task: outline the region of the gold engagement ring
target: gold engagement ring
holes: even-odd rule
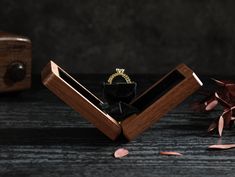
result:
[[[120,76],[125,79],[126,83],[132,83],[131,79],[130,78],[127,74],[123,73],[125,72],[125,69],[116,68],[116,73],[113,74],[109,77],[107,82],[110,84],[112,84],[114,78],[118,77],[119,76]]]

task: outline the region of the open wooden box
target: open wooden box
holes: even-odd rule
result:
[[[137,98],[133,100],[130,104],[138,109],[138,113],[130,116],[120,123],[119,123],[112,117],[100,109],[100,106],[103,102],[61,68],[52,61],[50,61],[42,71],[42,81],[45,86],[76,111],[93,124],[108,137],[114,141],[123,131],[124,136],[129,140],[132,140],[160,119],[164,115],[180,103],[186,98],[202,86],[202,83],[193,71],[184,64],[181,64],[158,81]]]

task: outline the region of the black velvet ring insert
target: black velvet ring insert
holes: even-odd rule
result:
[[[131,102],[135,97],[136,95],[136,91],[137,83],[133,82],[131,83],[117,82],[119,83],[107,84],[109,83],[104,83],[103,86],[103,95],[105,99],[110,105],[115,104],[119,102],[122,102],[127,104]]]

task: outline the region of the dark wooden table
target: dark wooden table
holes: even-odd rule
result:
[[[140,176],[148,177],[149,176],[173,176],[177,177],[186,176],[227,176],[231,177],[235,175],[235,149],[223,151],[210,151],[207,149],[208,145],[215,144],[219,141],[226,143],[235,143],[234,129],[225,131],[221,141],[217,135],[208,135],[207,130],[208,126],[211,121],[221,113],[220,109],[210,113],[203,113],[193,112],[189,106],[195,99],[199,99],[199,95],[196,93],[175,109],[169,113],[150,129],[133,141],[127,143],[122,139],[113,142],[107,138],[78,114],[62,102],[48,90],[40,84],[39,77],[35,76],[32,89],[15,94],[1,94],[0,105],[0,177],[12,176],[17,177],[44,177],[63,176],[67,177],[78,176],[115,176],[120,177],[131,176],[135,177]],[[92,75],[83,75],[78,78],[82,83],[99,97],[101,97],[101,84],[105,77]],[[152,75],[137,75],[133,77],[139,82],[139,93],[156,81],[159,77]],[[120,147],[126,147],[130,152],[128,156],[122,159],[117,159],[113,158],[113,152]],[[182,157],[170,156],[163,156],[159,155],[159,151],[175,151],[183,153]],[[209,85],[208,79],[204,79],[205,86]]]

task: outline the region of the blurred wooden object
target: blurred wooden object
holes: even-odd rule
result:
[[[5,92],[22,90],[25,89],[30,88],[31,84],[31,70],[32,50],[31,43],[30,39],[27,38],[22,36],[11,34],[3,32],[0,32],[0,92]]]

